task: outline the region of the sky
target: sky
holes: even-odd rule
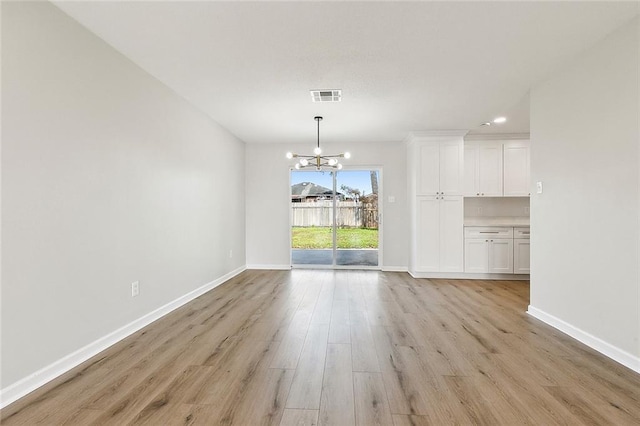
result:
[[[340,191],[341,185],[345,185],[355,189],[359,189],[362,195],[367,195],[372,193],[370,175],[369,170],[342,170],[337,172],[337,190]],[[291,185],[303,182],[311,182],[315,184],[323,186],[330,189],[333,187],[332,180],[332,172],[328,171],[301,171],[293,170],[291,173]]]

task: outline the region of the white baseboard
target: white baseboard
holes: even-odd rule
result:
[[[22,379],[0,390],[0,408],[3,408],[70,370],[104,350],[176,309],[216,287],[244,271],[246,267],[242,266],[217,279],[202,286],[162,306],[132,322],[108,334]]]
[[[423,272],[408,270],[409,274],[414,278],[450,279],[481,280],[503,280],[524,281],[530,279],[530,275],[520,274],[509,274],[487,273],[475,273],[453,272]]]
[[[640,373],[640,357],[627,352],[617,347],[558,318],[541,310],[529,305],[527,313],[539,320],[559,330],[586,345],[617,362],[639,373]]]
[[[383,265],[380,269],[384,272],[408,272],[408,267],[406,266],[387,266]]]
[[[266,264],[249,264],[246,269],[253,270],[290,270],[292,265]]]

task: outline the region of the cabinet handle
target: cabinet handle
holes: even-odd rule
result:
[[[480,234],[497,234],[500,232],[498,231],[479,231]]]
[[[479,193],[475,194],[478,196],[481,194]]]
[[[485,240],[485,242],[488,242],[488,240]]]
[[[482,193],[480,194],[483,196],[486,194]]]

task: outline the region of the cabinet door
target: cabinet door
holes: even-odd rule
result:
[[[489,241],[489,263],[488,272],[493,273],[513,273],[513,239],[494,239]]]
[[[480,194],[478,183],[479,183],[478,156],[479,147],[478,144],[465,144],[464,149],[464,196],[479,196]]]
[[[464,150],[462,141],[459,142],[441,142],[439,147],[440,167],[439,190],[442,195],[463,195],[463,174]]]
[[[416,195],[434,195],[440,192],[440,170],[439,147],[439,143],[425,143],[418,146],[417,182]]]
[[[416,270],[424,272],[439,271],[440,255],[439,247],[440,243],[440,214],[439,210],[440,204],[440,200],[434,196],[417,197],[416,204],[417,213],[416,218],[416,253],[415,257],[416,261]]]
[[[492,143],[488,145],[480,144],[478,152],[478,190],[482,196],[503,196],[503,148],[501,143],[499,144]]]
[[[530,155],[529,142],[525,141],[520,141],[516,142],[508,142],[504,144],[504,196],[526,196],[530,195]]]
[[[476,197],[480,195],[480,190],[478,187],[478,144],[464,144],[464,194],[468,197]]]
[[[530,239],[514,239],[514,274],[530,274]]]
[[[484,273],[488,272],[488,240],[482,239],[465,239],[465,245],[464,254],[465,258],[464,262],[465,264],[464,273]]]
[[[463,200],[462,196],[445,196],[440,198],[440,210],[439,214],[440,232],[440,272],[462,272],[464,265],[463,261],[464,257],[464,227],[463,229],[464,215]]]

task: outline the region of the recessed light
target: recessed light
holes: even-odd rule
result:
[[[498,117],[494,119],[493,122],[494,123],[498,124],[506,122],[506,118],[504,117]]]

